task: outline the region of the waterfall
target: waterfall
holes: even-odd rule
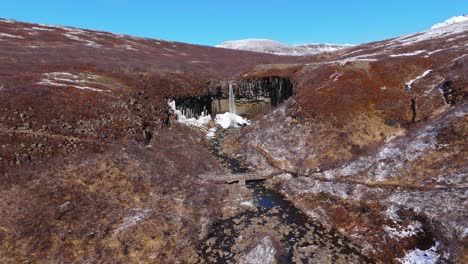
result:
[[[232,85],[233,84],[229,83],[229,112],[233,114],[237,113],[236,112],[235,103],[235,98],[233,90]]]

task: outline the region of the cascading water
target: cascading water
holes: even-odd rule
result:
[[[232,85],[233,84],[229,83],[229,111],[231,114],[235,114],[236,112],[235,102],[235,98]]]
[[[230,82],[229,87],[229,112],[225,112],[224,114],[217,114],[215,120],[216,123],[225,129],[229,128],[230,127],[237,127],[247,125],[251,123],[246,119],[236,114],[235,98],[232,85]]]

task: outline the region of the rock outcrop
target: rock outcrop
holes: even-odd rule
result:
[[[294,85],[292,81],[288,78],[281,77],[277,76],[270,76],[257,79],[245,79],[237,81],[236,98],[241,99],[252,101],[256,101],[262,98],[269,98],[272,106],[276,107],[285,100],[292,96],[294,91]]]

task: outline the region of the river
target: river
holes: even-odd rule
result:
[[[253,195],[253,200],[248,209],[234,216],[218,220],[212,226],[206,240],[202,241],[198,250],[203,263],[237,263],[242,262],[247,263],[252,262],[259,263],[275,259],[278,263],[370,263],[373,262],[360,254],[360,249],[351,243],[348,239],[312,220],[296,208],[280,194],[275,191],[266,188],[263,181],[250,181],[246,186]],[[220,143],[224,137],[222,133],[213,143],[213,152],[224,165],[233,173],[240,173],[248,171],[237,161],[221,152]]]

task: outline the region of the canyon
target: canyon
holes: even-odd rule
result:
[[[466,263],[468,255],[467,130],[468,21],[464,19],[449,20],[426,31],[323,53],[300,56],[290,56],[203,46],[116,34],[105,32],[0,19],[0,224],[0,263],[309,263],[411,263],[416,259],[430,263]],[[228,184],[208,180],[205,176],[247,172],[268,175],[267,180]]]

